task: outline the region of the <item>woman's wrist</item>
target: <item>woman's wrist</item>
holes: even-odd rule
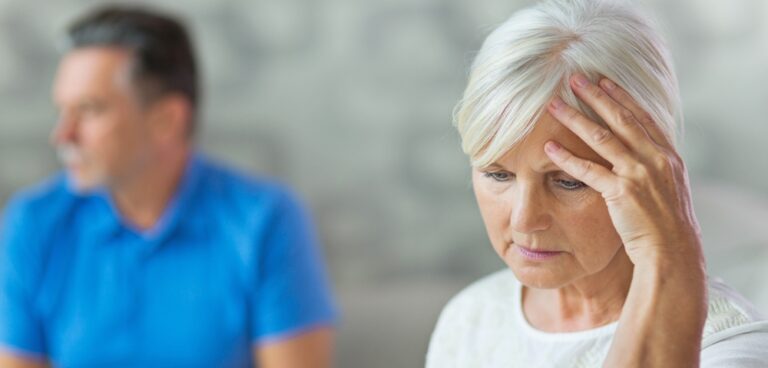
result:
[[[680,272],[695,272],[705,275],[705,263],[700,241],[697,239],[672,244],[650,245],[626,245],[628,253],[630,254],[635,267],[646,271],[659,272],[666,274]]]
[[[686,304],[691,306],[690,311],[695,313],[697,311],[706,315],[706,270],[703,256],[698,245],[689,246],[687,251],[679,251],[685,247],[677,247],[675,251],[651,251],[634,264],[633,277],[633,287],[638,287],[645,290],[649,299],[664,298],[672,298],[677,300],[681,307]]]
[[[634,265],[632,287],[652,304],[659,303],[667,304],[671,301],[678,309],[686,311],[686,318],[703,321],[706,317],[707,309],[707,297],[706,272],[703,257],[700,252],[657,252]]]

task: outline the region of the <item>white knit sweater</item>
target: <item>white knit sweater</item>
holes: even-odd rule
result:
[[[565,333],[550,333],[537,330],[529,325],[522,312],[521,303],[521,284],[508,268],[479,280],[456,295],[443,310],[431,338],[426,364],[427,368],[520,367],[600,367],[608,352],[617,322],[589,330]],[[713,367],[763,368],[768,367],[768,322],[745,300],[722,282],[709,279],[709,309],[702,342],[701,367]]]

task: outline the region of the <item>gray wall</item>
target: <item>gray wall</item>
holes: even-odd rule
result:
[[[339,343],[339,367],[409,367],[422,365],[429,334],[442,304],[460,288],[480,276],[502,267],[488,244],[470,191],[468,168],[451,125],[451,109],[463,90],[468,64],[488,31],[528,1],[474,0],[366,0],[184,1],[153,1],[185,17],[195,31],[205,74],[206,101],[201,145],[209,152],[245,170],[279,176],[299,189],[313,209],[320,225],[333,278],[345,315]],[[768,135],[768,2],[761,0],[671,0],[645,2],[661,23],[677,64],[687,119],[686,143],[683,152],[690,168],[698,213],[703,225],[711,273],[722,276],[768,311],[768,297],[764,281],[768,264],[768,169],[765,139]],[[69,20],[98,1],[72,0],[55,1],[0,0],[0,205],[16,189],[37,181],[58,167],[46,140],[56,114],[49,101],[49,87],[57,64],[56,40]]]

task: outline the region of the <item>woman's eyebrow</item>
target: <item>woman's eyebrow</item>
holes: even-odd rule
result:
[[[550,173],[563,172],[563,170],[558,166],[551,161],[547,161],[530,166],[534,171],[540,173]],[[480,170],[501,170],[511,172],[513,173],[515,171],[500,164],[496,163],[492,163],[485,167]]]
[[[501,165],[497,163],[492,163],[488,165],[485,167],[481,169],[483,170],[494,169],[498,169],[507,170],[506,168]]]

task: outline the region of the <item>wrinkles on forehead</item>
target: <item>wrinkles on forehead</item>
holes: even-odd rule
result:
[[[533,129],[498,160],[490,164],[487,168],[497,168],[515,172],[523,170],[530,170],[534,172],[563,171],[552,162],[544,151],[544,145],[547,141],[555,140],[576,155],[610,168],[612,167],[608,161],[604,159],[577,136],[548,113],[545,113],[535,124]]]

